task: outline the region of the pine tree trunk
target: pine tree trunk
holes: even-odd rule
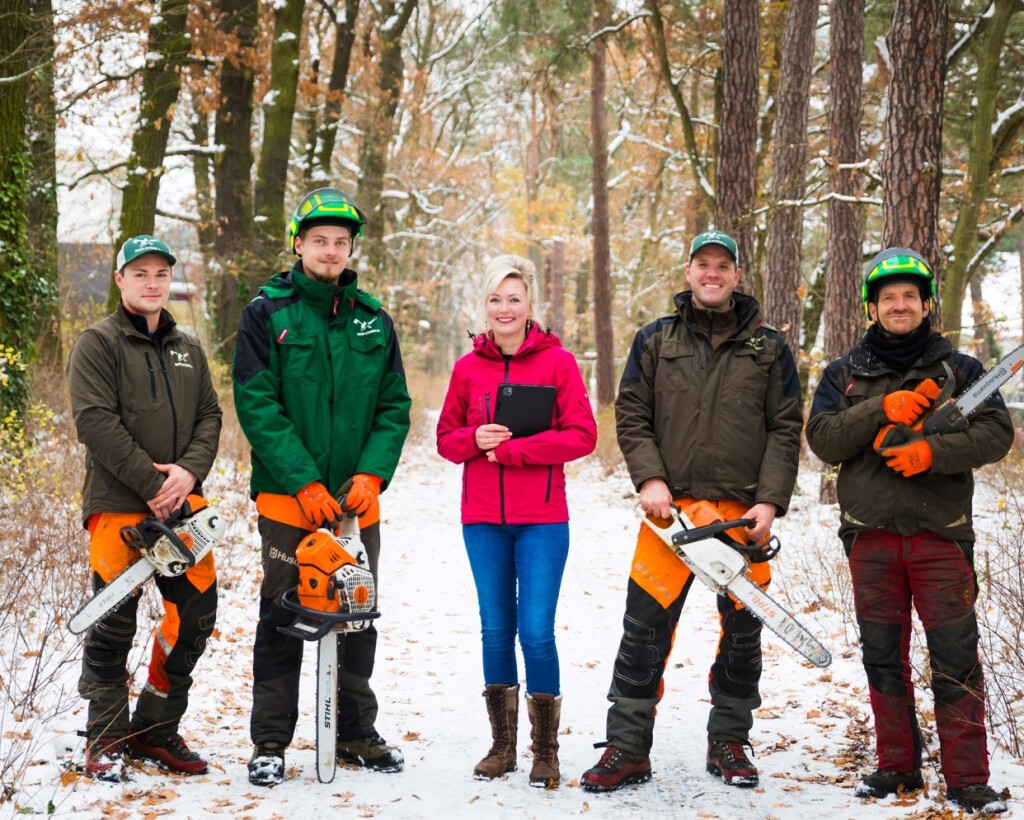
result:
[[[830,191],[833,195],[828,204],[824,320],[825,360],[830,361],[844,354],[854,346],[862,332],[863,318],[860,294],[864,216],[860,205],[853,201],[863,192],[858,173],[852,167],[861,160],[860,125],[862,118],[862,62],[865,17],[863,4],[832,0],[830,54],[831,67],[828,118]],[[837,503],[834,468],[825,464],[820,475],[819,502],[829,504]]]
[[[938,208],[941,190],[943,101],[946,45],[948,26],[948,0],[894,0],[892,22],[887,38],[891,61],[891,73],[887,88],[889,108],[886,124],[886,148],[882,163],[883,191],[882,247],[903,246],[913,248],[927,260],[938,277],[941,271],[939,264]],[[931,313],[933,328],[939,329],[939,312]]]
[[[797,204],[805,195],[807,151],[807,116],[815,30],[818,12],[818,0],[790,0],[786,23],[773,143],[773,168],[770,189],[774,208],[770,213],[767,242],[767,254],[764,279],[765,289],[764,313],[767,320],[782,332],[795,359],[799,360],[801,298],[797,295],[800,291],[800,265],[802,256],[803,208]]]
[[[723,31],[722,99],[716,189],[717,202],[716,226],[728,233],[737,241],[740,267],[754,271],[755,237],[754,210],[757,180],[757,152],[759,11],[757,0],[726,0],[724,6]],[[749,293],[751,282],[744,284]]]

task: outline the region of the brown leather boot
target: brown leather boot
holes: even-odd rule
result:
[[[560,778],[558,751],[559,747],[558,734],[562,697],[548,694],[527,695],[527,701],[529,716],[532,728],[531,733],[533,764],[530,776],[530,785],[539,788],[554,788],[558,786]]]
[[[490,780],[516,769],[518,718],[518,701],[519,685],[513,686],[500,684],[486,686],[483,692],[491,725],[493,742],[489,752],[476,766],[473,773],[475,780]]]

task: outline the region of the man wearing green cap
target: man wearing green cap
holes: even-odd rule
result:
[[[148,234],[129,238],[119,250],[114,278],[122,297],[113,314],[82,332],[74,347],[68,363],[69,390],[78,438],[86,447],[87,466],[83,495],[83,518],[90,535],[90,563],[93,587],[97,592],[141,556],[123,541],[119,532],[149,516],[163,521],[180,509],[189,495],[202,495],[201,483],[212,467],[219,441],[221,412],[204,353],[198,342],[178,329],[166,306],[169,298],[172,266],[177,262],[165,243]],[[184,742],[177,729],[187,707],[192,672],[214,627],[217,599],[216,578],[212,552],[183,574],[175,577],[153,576],[164,603],[165,615],[155,634],[147,681],[129,720],[127,659],[136,630],[139,589],[97,621],[86,634],[79,691],[88,702],[85,774],[115,782],[124,778],[124,748],[186,775],[205,772],[208,764]]]
[[[930,314],[936,293],[931,267],[911,248],[895,247],[882,250],[867,265],[860,295],[871,325],[852,351],[828,365],[817,387],[807,428],[808,445],[823,461],[841,466],[836,486],[841,514],[839,534],[848,558],[863,658],[876,733],[877,769],[861,778],[854,791],[861,798],[879,798],[923,788],[921,733],[917,719],[910,652],[913,608],[920,618],[927,642],[934,712],[947,800],[969,812],[1005,813],[1007,802],[990,785],[985,723],[985,695],[974,606],[978,588],[974,570],[973,469],[1002,459],[1013,442],[1013,424],[998,391],[988,398],[963,431],[925,435],[920,424],[940,395],[957,396],[984,373],[980,361],[957,351],[931,327]]]
[[[357,514],[362,544],[375,578],[380,550],[380,494],[391,483],[410,424],[410,401],[394,322],[379,300],[359,288],[358,275],[347,265],[366,218],[348,195],[335,187],[314,189],[301,200],[288,224],[288,241],[297,260],[291,270],[274,275],[243,311],[234,352],[233,379],[237,418],[252,448],[251,496],[255,500],[262,543],[263,580],[253,654],[253,705],[249,729],[254,747],[247,771],[252,785],[274,786],[285,777],[285,751],[292,741],[297,722],[303,640],[279,632],[293,622],[296,615],[282,604],[282,595],[299,584],[296,548],[313,530],[336,527],[344,510]],[[370,684],[378,634],[372,623],[366,630],[338,635],[338,687],[334,718],[337,760],[385,773],[399,772],[405,764],[401,750],[385,741],[375,728],[379,704]]]
[[[767,541],[775,517],[785,514],[797,475],[802,419],[799,382],[793,358],[780,333],[763,323],[759,305],[752,297],[735,291],[741,276],[735,240],[721,231],[706,231],[693,240],[685,273],[689,288],[675,296],[675,312],[641,329],[634,338],[615,402],[618,441],[644,513],[662,529],[671,523],[671,508],[704,511],[726,520],[751,519],[752,526],[728,531],[737,540],[756,545]],[[675,630],[694,575],[649,527],[641,525],[628,583],[624,629],[613,670],[604,754],[580,779],[584,791],[603,792],[650,780],[654,722]],[[708,680],[712,706],[707,726],[706,770],[731,786],[755,786],[759,771],[747,755],[754,710],[760,705],[761,623],[747,610],[726,595],[717,598],[721,635]],[[766,588],[771,576],[767,562],[750,564],[750,579]]]

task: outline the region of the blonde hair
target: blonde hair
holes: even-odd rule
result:
[[[529,259],[511,254],[504,254],[492,258],[487,264],[484,271],[483,292],[482,303],[483,311],[482,315],[486,317],[486,306],[489,296],[497,291],[503,281],[507,278],[515,278],[523,282],[528,308],[528,316],[538,322],[536,267]]]

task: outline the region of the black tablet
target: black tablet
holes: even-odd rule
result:
[[[503,383],[498,386],[496,407],[493,422],[507,426],[515,438],[533,435],[550,429],[556,394],[556,388],[552,386],[508,383]]]

